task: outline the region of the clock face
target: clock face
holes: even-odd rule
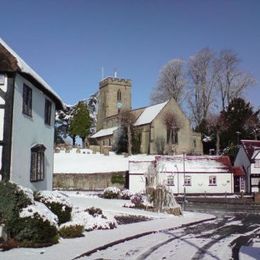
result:
[[[122,103],[121,102],[117,102],[117,108],[120,109],[122,108]]]

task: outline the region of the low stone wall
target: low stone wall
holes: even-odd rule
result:
[[[54,174],[53,177],[53,188],[55,189],[70,190],[92,190],[90,191],[102,190],[110,186],[114,186],[120,188],[124,188],[126,184],[126,172],[113,172],[109,173],[105,173],[83,174],[78,174],[73,173],[69,174]],[[123,185],[121,181],[121,183],[112,183],[112,178],[113,180],[115,176],[120,178],[120,176],[122,176],[121,180],[123,180]]]

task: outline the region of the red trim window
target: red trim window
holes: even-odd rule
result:
[[[209,176],[209,186],[217,186],[216,176]]]

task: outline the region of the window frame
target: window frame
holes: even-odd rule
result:
[[[32,117],[32,87],[31,89],[28,85],[24,84],[23,85],[23,101],[22,110],[23,114],[25,114],[27,116]]]
[[[168,146],[169,145],[171,144],[176,145],[178,144],[178,130],[180,129],[175,128],[177,129],[170,128],[172,127],[167,127],[167,131],[166,136],[167,134],[166,138]]]
[[[44,118],[45,124],[50,126],[51,124],[52,107],[52,103],[49,99],[45,98],[45,105],[44,114]]]
[[[260,168],[260,159],[255,159],[254,168]]]
[[[217,186],[217,176],[216,175],[213,175],[209,176],[209,186]]]
[[[167,186],[175,186],[174,180],[174,176],[173,175],[169,175],[168,177],[167,175]]]
[[[31,158],[30,177],[30,181],[33,182],[43,181],[45,177],[45,152],[46,148],[44,145],[40,144],[38,144],[31,148]]]
[[[117,92],[117,102],[121,102],[122,100],[122,94],[120,88]]]
[[[190,175],[185,175],[184,178],[184,186],[192,186],[192,176]]]

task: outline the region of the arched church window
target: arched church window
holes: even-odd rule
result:
[[[117,93],[117,101],[120,102],[121,102],[121,90],[118,90]]]

